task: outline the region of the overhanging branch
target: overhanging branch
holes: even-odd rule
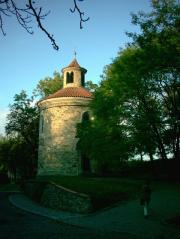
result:
[[[32,11],[34,16],[35,16],[37,22],[40,29],[45,33],[52,43],[52,45],[55,50],[59,50],[59,46],[57,45],[53,35],[50,34],[43,26],[41,22],[41,19],[45,17],[46,15],[47,17],[47,14],[43,15],[41,15],[42,8],[40,6],[38,13],[37,10],[38,9],[34,8],[32,0],[29,0],[29,7]]]
[[[50,12],[48,12],[44,14],[42,10],[42,7],[39,7],[35,6],[36,4],[35,0],[26,0],[26,2],[23,7],[18,5],[20,1],[10,0],[0,0],[0,30],[1,32],[5,37],[6,33],[4,29],[4,18],[7,17],[15,16],[18,22],[29,34],[33,34],[33,29],[31,25],[32,20],[35,19],[38,25],[38,26],[45,34],[50,40],[54,49],[58,51],[59,47],[56,42],[53,35],[49,33],[45,27],[43,26],[42,21]],[[81,30],[83,28],[82,23],[88,21],[89,17],[88,18],[84,18],[84,12],[82,12],[78,6],[77,1],[77,0],[72,0],[74,1],[74,7],[72,10],[70,7],[70,10],[73,14],[76,10],[79,14],[80,20],[80,26]],[[79,1],[84,1],[82,0],[78,0]]]
[[[81,11],[77,4],[76,0],[74,0],[74,7],[72,10],[70,7],[70,10],[73,14],[76,10],[79,14],[80,20],[80,29],[82,29],[83,28],[82,23],[88,21],[90,18],[89,17],[84,19],[83,16],[84,18],[84,12]],[[84,0],[80,0],[82,1]]]

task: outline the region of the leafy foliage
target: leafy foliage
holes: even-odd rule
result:
[[[63,84],[63,80],[61,75],[57,72],[55,71],[53,75],[53,77],[45,77],[44,79],[40,80],[35,90],[34,89],[34,94],[37,96],[39,96],[43,98],[55,92],[61,88],[62,88]]]
[[[86,158],[90,158],[96,169],[102,172],[106,172],[108,170],[120,168],[124,162],[138,154],[143,155],[149,155],[152,163],[154,156],[158,154],[163,161],[167,159],[169,153],[176,159],[180,159],[179,150],[180,126],[180,101],[179,52],[179,18],[180,6],[173,0],[161,0],[152,2],[153,11],[147,14],[140,12],[132,16],[132,22],[140,27],[141,34],[127,33],[134,41],[123,50],[121,50],[111,64],[105,67],[101,82],[99,86],[89,81],[86,85],[93,93],[94,97],[91,104],[91,108],[95,118],[83,122],[77,126],[77,136],[79,140],[77,147]],[[38,118],[39,116],[37,108],[33,103],[33,98],[29,99],[23,90],[19,95],[15,95],[14,104],[10,106],[10,113],[8,116],[8,123],[6,127],[7,134],[11,136],[11,140],[2,144],[0,151],[7,152],[8,163],[13,172],[14,165],[19,165],[19,168],[29,177],[34,174],[37,155]],[[62,87],[62,78],[59,73],[55,72],[53,77],[47,77],[39,82],[35,90],[35,95],[43,97],[53,93]],[[30,167],[31,171],[26,172],[25,165]],[[1,153],[1,159],[6,156]],[[23,162],[23,154],[26,158]]]
[[[92,159],[103,162],[105,158],[112,164],[113,159],[117,162],[126,160],[137,154],[148,154],[153,162],[153,155],[158,153],[161,159],[166,160],[170,152],[174,158],[179,159],[179,145],[180,129],[179,120],[180,110],[179,106],[180,94],[179,88],[180,84],[179,71],[179,46],[178,42],[179,36],[179,5],[173,0],[162,0],[158,1],[152,1],[153,9],[151,13],[147,14],[141,12],[132,16],[132,22],[141,28],[141,34],[127,33],[133,38],[133,42],[125,49],[120,51],[115,59],[105,68],[100,87],[96,89],[91,107],[94,114],[95,120],[87,126],[81,125],[82,129],[79,133],[80,141],[80,149],[90,154]]]
[[[89,90],[89,91],[93,93],[98,87],[98,84],[93,83],[90,79],[89,81],[86,81],[85,84],[85,88]]]
[[[29,178],[34,176],[36,172],[37,156],[38,139],[38,135],[39,113],[37,107],[34,103],[34,99],[28,97],[25,91],[23,91],[19,94],[16,94],[14,98],[14,104],[10,105],[10,112],[7,117],[8,121],[6,128],[6,132],[9,137],[6,146],[8,150],[5,150],[6,158],[4,154],[4,157],[7,162],[9,170],[12,171],[12,174],[16,175],[18,170],[19,176],[25,178]]]

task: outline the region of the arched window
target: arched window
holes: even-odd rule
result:
[[[74,73],[72,71],[70,74],[70,83],[73,83],[74,81]]]
[[[84,72],[81,72],[81,84],[84,88],[85,84],[85,81]]]
[[[72,71],[71,73],[67,72],[66,75],[66,83],[68,84],[69,83],[73,83],[74,79],[74,74]]]
[[[43,133],[44,129],[44,118],[42,114],[41,119],[41,133]]]
[[[86,122],[90,120],[90,117],[88,112],[84,112],[82,116],[82,122]]]
[[[67,72],[66,75],[66,84],[68,84],[69,78],[69,72]]]

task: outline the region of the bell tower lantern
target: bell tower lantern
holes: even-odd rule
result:
[[[63,77],[63,88],[70,87],[84,87],[85,83],[85,75],[87,71],[86,69],[81,67],[78,63],[75,57],[72,62],[66,67],[62,69]]]

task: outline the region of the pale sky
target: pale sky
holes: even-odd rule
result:
[[[55,38],[60,47],[59,52],[53,49],[49,40],[36,26],[35,22],[31,24],[34,28],[34,34],[30,35],[21,27],[13,17],[4,19],[4,28],[6,32],[5,38],[1,33],[0,56],[0,110],[0,134],[4,133],[4,128],[6,121],[6,115],[8,111],[8,105],[12,103],[14,95],[20,93],[22,89],[26,91],[31,95],[39,80],[48,76],[52,76],[54,71],[59,71],[70,63],[74,56],[74,49],[77,53],[77,59],[80,65],[88,70],[86,76],[86,80],[91,80],[95,83],[99,81],[105,65],[109,64],[116,55],[119,49],[124,47],[131,40],[125,35],[125,31],[136,32],[140,29],[131,24],[131,12],[135,13],[141,10],[146,12],[150,11],[151,5],[149,0],[91,0],[77,1],[81,10],[85,11],[85,16],[90,17],[89,21],[83,24],[83,29],[79,29],[79,18],[77,13],[73,14],[69,10],[73,5],[73,0],[38,0],[39,5],[42,5],[45,12],[52,10],[43,22],[46,28]],[[16,0],[17,3],[21,0]]]

